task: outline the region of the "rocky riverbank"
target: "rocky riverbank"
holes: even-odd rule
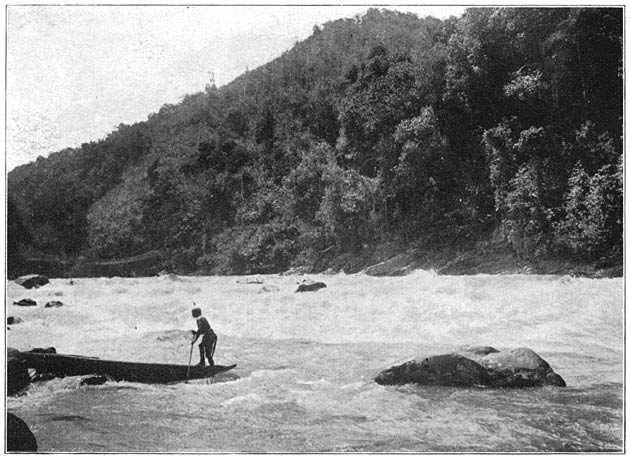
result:
[[[401,252],[396,252],[386,245],[357,255],[346,254],[327,261],[326,265],[315,266],[315,271],[334,273],[342,271],[349,274],[361,272],[375,276],[399,276],[406,275],[418,269],[432,270],[441,275],[465,275],[488,274],[500,275],[519,274],[563,275],[594,278],[606,278],[623,277],[623,263],[606,258],[588,263],[582,263],[554,257],[522,259],[511,250],[501,247],[492,246],[486,243],[481,243],[470,249],[458,251],[447,249],[438,250],[416,249],[408,249]]]
[[[320,257],[308,264],[296,266],[288,270],[280,268],[276,269],[270,268],[263,272],[250,271],[236,272],[232,271],[200,270],[194,272],[168,268],[154,252],[152,262],[138,266],[135,258],[130,262],[115,261],[85,262],[70,263],[69,261],[25,264],[22,274],[36,272],[41,273],[53,278],[76,277],[138,277],[153,276],[164,270],[184,275],[245,275],[279,273],[299,274],[316,273],[340,273],[352,274],[361,272],[374,276],[404,276],[418,269],[435,271],[439,275],[465,275],[488,274],[501,275],[520,274],[567,275],[579,277],[598,278],[624,277],[623,261],[612,257],[582,262],[556,257],[522,258],[503,245],[489,242],[480,242],[467,249],[437,248],[408,248],[395,243],[388,243],[366,247],[359,252],[345,253],[335,256],[329,253],[323,253]]]

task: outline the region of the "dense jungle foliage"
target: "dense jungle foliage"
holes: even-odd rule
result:
[[[552,256],[581,261],[619,262],[622,257],[623,225],[622,115],[623,111],[622,8],[469,8],[463,17],[444,20],[372,9],[365,16],[328,22],[274,61],[244,74],[226,86],[187,96],[177,105],[166,105],[143,122],[121,126],[102,140],[58,152],[12,171],[8,176],[8,272],[18,272],[24,258],[115,259],[159,251],[162,269],[219,274],[278,272],[298,265],[321,270],[338,255],[364,253],[385,242],[402,247],[462,247],[481,240],[494,240],[524,258]]]

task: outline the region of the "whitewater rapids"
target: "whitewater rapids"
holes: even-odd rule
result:
[[[73,452],[523,452],[623,451],[624,315],[624,279],[590,279],[565,276],[510,275],[440,276],[421,270],[404,277],[372,277],[364,275],[311,275],[308,279],[327,283],[327,288],[308,293],[294,293],[303,276],[102,278],[55,279],[39,289],[27,290],[7,280],[6,315],[23,319],[6,331],[7,346],[23,350],[54,345],[58,352],[120,360],[187,364],[194,321],[190,313],[194,303],[202,309],[218,336],[216,364],[238,364],[236,369],[213,380],[162,386],[110,382],[101,386],[79,387],[76,376],[31,384],[25,396],[7,399],[7,409],[27,422],[36,436],[40,451]],[[508,390],[378,386],[372,380],[381,370],[414,357],[450,352],[463,345],[491,345],[499,350],[527,346],[544,358],[567,383],[567,388]],[[34,308],[12,305],[25,297],[38,301]],[[63,301],[62,308],[44,308],[45,302]],[[277,287],[277,292],[259,292],[265,284]]]

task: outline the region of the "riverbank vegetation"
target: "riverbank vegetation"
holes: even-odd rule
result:
[[[49,260],[62,275],[86,275],[86,266],[134,256],[144,260],[136,273],[154,273],[163,269],[187,273],[236,274],[281,272],[296,267],[318,271],[344,266],[343,259],[365,259],[368,266],[401,253],[457,257],[461,252],[506,253],[520,263],[553,258],[566,265],[589,264],[604,268],[621,264],[623,255],[623,119],[622,8],[472,8],[461,17],[442,20],[373,9],[363,16],[316,25],[311,36],[268,64],[247,72],[220,89],[212,85],[174,105],[165,105],[141,123],[121,125],[104,139],[61,151],[11,171],[8,176],[8,275],[30,271],[29,259]],[[142,254],[159,253],[147,263]]]

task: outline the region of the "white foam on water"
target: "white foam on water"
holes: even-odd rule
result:
[[[86,339],[104,339],[125,334],[194,329],[196,324],[189,313],[194,304],[200,307],[218,332],[232,336],[269,339],[306,339],[327,343],[365,341],[434,343],[438,341],[447,345],[484,344],[502,347],[528,346],[558,349],[558,345],[574,348],[576,332],[584,350],[603,346],[614,350],[622,347],[623,331],[619,318],[623,307],[623,284],[621,279],[602,280],[550,278],[542,276],[502,276],[440,277],[424,270],[405,277],[372,277],[360,275],[311,276],[313,280],[326,282],[328,287],[315,292],[294,293],[301,276],[260,276],[261,281],[277,285],[281,290],[273,294],[258,294],[259,284],[236,283],[239,277],[183,277],[183,281],[165,283],[163,278],[124,279],[120,278],[77,279],[72,286],[64,280],[53,280],[50,285],[34,290],[26,290],[8,281],[7,291],[7,315],[20,316],[25,322],[15,325],[7,341],[25,341],[19,336],[26,334],[28,341],[25,345],[58,344],[55,340],[61,339],[65,347],[78,349]],[[55,293],[63,294],[64,307],[44,309],[43,304]],[[37,307],[17,307],[11,303],[24,297],[36,299]]]
[[[52,279],[51,284],[31,291],[7,282],[7,315],[24,319],[6,332],[7,346],[22,349],[55,346],[59,352],[133,361],[160,361],[186,364],[190,354],[190,330],[197,328],[190,309],[200,306],[219,336],[216,360],[239,364],[222,383],[193,383],[170,386],[108,384],[89,392],[54,381],[33,387],[34,391],[23,398],[8,398],[8,405],[35,425],[45,451],[65,443],[57,434],[55,423],[48,423],[38,415],[42,409],[53,415],[60,409],[88,418],[96,403],[103,413],[94,424],[97,449],[86,443],[80,423],[64,425],[74,429],[69,450],[135,451],[145,445],[135,437],[141,431],[151,429],[149,451],[247,450],[254,443],[260,453],[272,450],[306,452],[322,450],[397,451],[508,451],[554,451],[570,441],[583,449],[619,447],[623,414],[621,405],[624,363],[624,279],[598,280],[568,277],[514,275],[438,276],[433,272],[417,271],[405,277],[371,277],[363,274],[309,275],[309,279],[326,283],[328,287],[310,293],[295,293],[304,276],[260,275],[256,283],[238,282],[245,277],[180,277],[181,282],[157,278],[117,278],[75,279],[73,286],[63,279]],[[512,394],[507,391],[442,389],[421,387],[384,387],[372,382],[378,371],[418,356],[452,352],[464,344],[493,346],[500,350],[527,346],[547,360],[572,388],[565,390],[530,390]],[[212,431],[211,443],[200,440],[186,449],[191,414],[198,429]],[[38,301],[37,307],[17,307],[12,302],[27,297]],[[145,417],[157,409],[161,420],[158,428]],[[280,290],[270,293],[257,293],[264,284],[273,284]],[[48,300],[62,300],[61,308],[43,308]],[[123,425],[128,417],[135,426],[134,431]],[[120,435],[126,439],[117,445],[111,441]],[[193,347],[193,362],[199,356]]]

